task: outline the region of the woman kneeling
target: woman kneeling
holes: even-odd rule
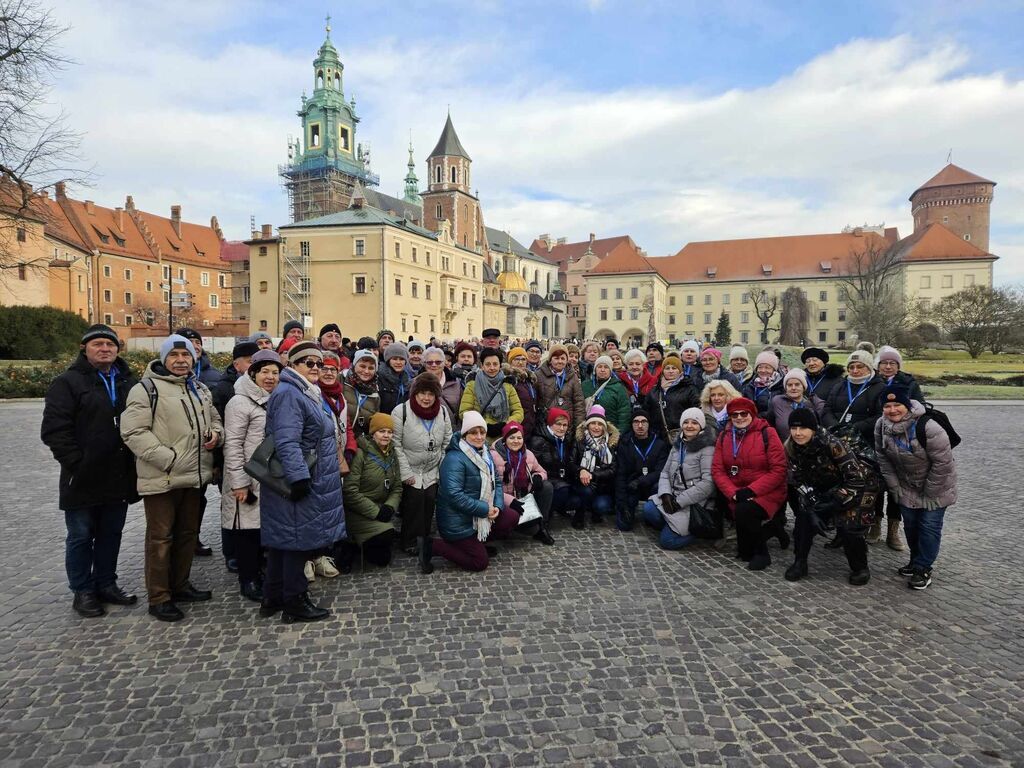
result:
[[[351,471],[343,485],[347,528],[349,539],[361,548],[366,561],[378,566],[386,566],[391,562],[393,544],[396,534],[392,520],[401,502],[403,488],[398,457],[393,446],[393,420],[389,414],[378,412],[371,418],[367,434],[358,439],[359,450],[351,466]],[[351,547],[346,547],[346,554],[351,557]]]
[[[510,421],[503,428],[502,437],[491,446],[491,455],[502,483],[504,507],[512,510],[522,517],[524,510],[524,499],[531,495],[541,514],[540,518],[520,523],[523,529],[535,529],[534,538],[546,545],[555,544],[547,529],[553,497],[553,486],[547,479],[547,473],[537,460],[536,456],[525,446],[524,429],[518,422]]]

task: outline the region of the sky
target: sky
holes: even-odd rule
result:
[[[132,194],[139,208],[167,215],[172,204],[182,204],[184,219],[203,222],[216,215],[229,240],[248,237],[250,221],[285,225],[289,212],[276,170],[286,159],[288,137],[300,135],[299,96],[313,91],[313,58],[325,35],[325,15],[331,14],[332,38],[345,66],[343,90],[357,101],[359,143],[369,144],[381,191],[401,196],[411,136],[419,176],[425,187],[426,157],[440,135],[448,109],[473,165],[473,176],[488,226],[506,229],[527,245],[540,233],[577,240],[628,234],[653,257],[675,253],[689,241],[833,232],[858,224],[897,226],[902,236],[913,231],[908,196],[951,160],[996,183],[990,249],[998,255],[996,282],[1024,284],[1024,0],[925,1],[720,0],[714,4],[688,0],[394,0],[386,4],[324,2],[55,0],[55,16],[70,27],[62,41],[63,52],[76,62],[61,75],[52,96],[83,136],[81,153],[95,180],[71,193],[113,207]]]

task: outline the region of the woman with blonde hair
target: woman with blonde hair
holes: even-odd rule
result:
[[[729,417],[726,409],[729,402],[740,397],[741,393],[727,380],[721,379],[711,381],[704,386],[700,396],[700,407],[709,420],[709,427],[713,421],[715,431],[720,431],[729,423]]]

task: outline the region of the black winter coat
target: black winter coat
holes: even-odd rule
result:
[[[868,446],[874,444],[874,429],[876,421],[882,414],[879,398],[886,385],[884,379],[876,375],[861,389],[861,385],[850,384],[848,392],[848,380],[844,379],[831,391],[825,403],[824,426],[829,427],[845,423],[854,424]],[[853,401],[850,405],[850,394],[853,394]]]
[[[222,374],[213,367],[211,359],[205,350],[200,356],[199,360],[195,362],[194,370],[195,376],[212,391],[220,380]]]
[[[402,374],[397,374],[388,366],[384,363],[378,373],[378,390],[380,397],[380,412],[391,414],[396,406],[407,401],[410,393],[411,381],[407,370],[403,369]]]
[[[556,445],[556,439],[550,432],[546,425],[538,423],[533,436],[528,440],[528,446],[547,473],[549,479],[556,488],[566,484],[572,484],[578,481],[579,475],[579,455],[576,442],[568,433],[563,441],[563,450],[561,460]]]
[[[223,372],[219,381],[211,388],[211,392],[214,406],[220,415],[223,422],[225,415],[225,410],[228,402],[235,395],[234,385],[239,375],[232,361]]]
[[[116,403],[112,404],[106,386],[97,371],[81,353],[67,371],[56,378],[47,391],[41,428],[41,438],[61,466],[59,485],[59,507],[65,510],[100,504],[137,501],[135,458],[122,441],[117,421],[125,408],[128,392],[138,382],[123,359],[119,358],[114,363]]]
[[[782,379],[768,387],[763,388],[754,386],[754,379],[749,379],[740,391],[743,396],[749,399],[757,405],[758,415],[762,418],[767,418],[767,415],[771,408],[771,402],[773,397],[785,392],[783,381]]]
[[[825,403],[830,393],[844,380],[844,368],[837,364],[828,363],[817,377],[813,377],[804,369],[807,376],[808,384],[808,394],[814,394]]]
[[[699,407],[700,394],[690,378],[681,376],[677,382],[666,391],[662,389],[660,382],[647,394],[645,401],[650,420],[651,426],[663,440],[668,440],[668,430],[678,431],[680,427],[680,418],[684,410],[693,407]]]
[[[615,491],[616,501],[625,504],[628,498],[634,498],[639,501],[654,495],[657,490],[659,479],[668,457],[669,447],[666,441],[651,433],[646,440],[639,443],[631,430],[617,445]],[[642,455],[649,449],[646,460]],[[648,470],[646,475],[642,472],[645,466]],[[649,442],[653,440],[654,446]]]

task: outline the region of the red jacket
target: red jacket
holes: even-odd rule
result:
[[[738,444],[738,451],[734,459],[731,427],[727,426],[718,435],[712,466],[712,475],[718,489],[725,495],[731,511],[735,508],[734,494],[741,488],[749,488],[756,494],[752,500],[765,510],[770,520],[787,500],[787,476],[788,462],[783,445],[777,434],[764,419],[755,418]],[[740,470],[734,475],[729,471],[734,466]]]
[[[639,396],[634,399],[634,391],[633,382],[626,370],[619,371],[617,374],[624,386],[633,404],[637,402],[642,403],[645,397],[658,383],[660,375],[660,366],[657,375],[650,374],[645,368],[639,380]]]

